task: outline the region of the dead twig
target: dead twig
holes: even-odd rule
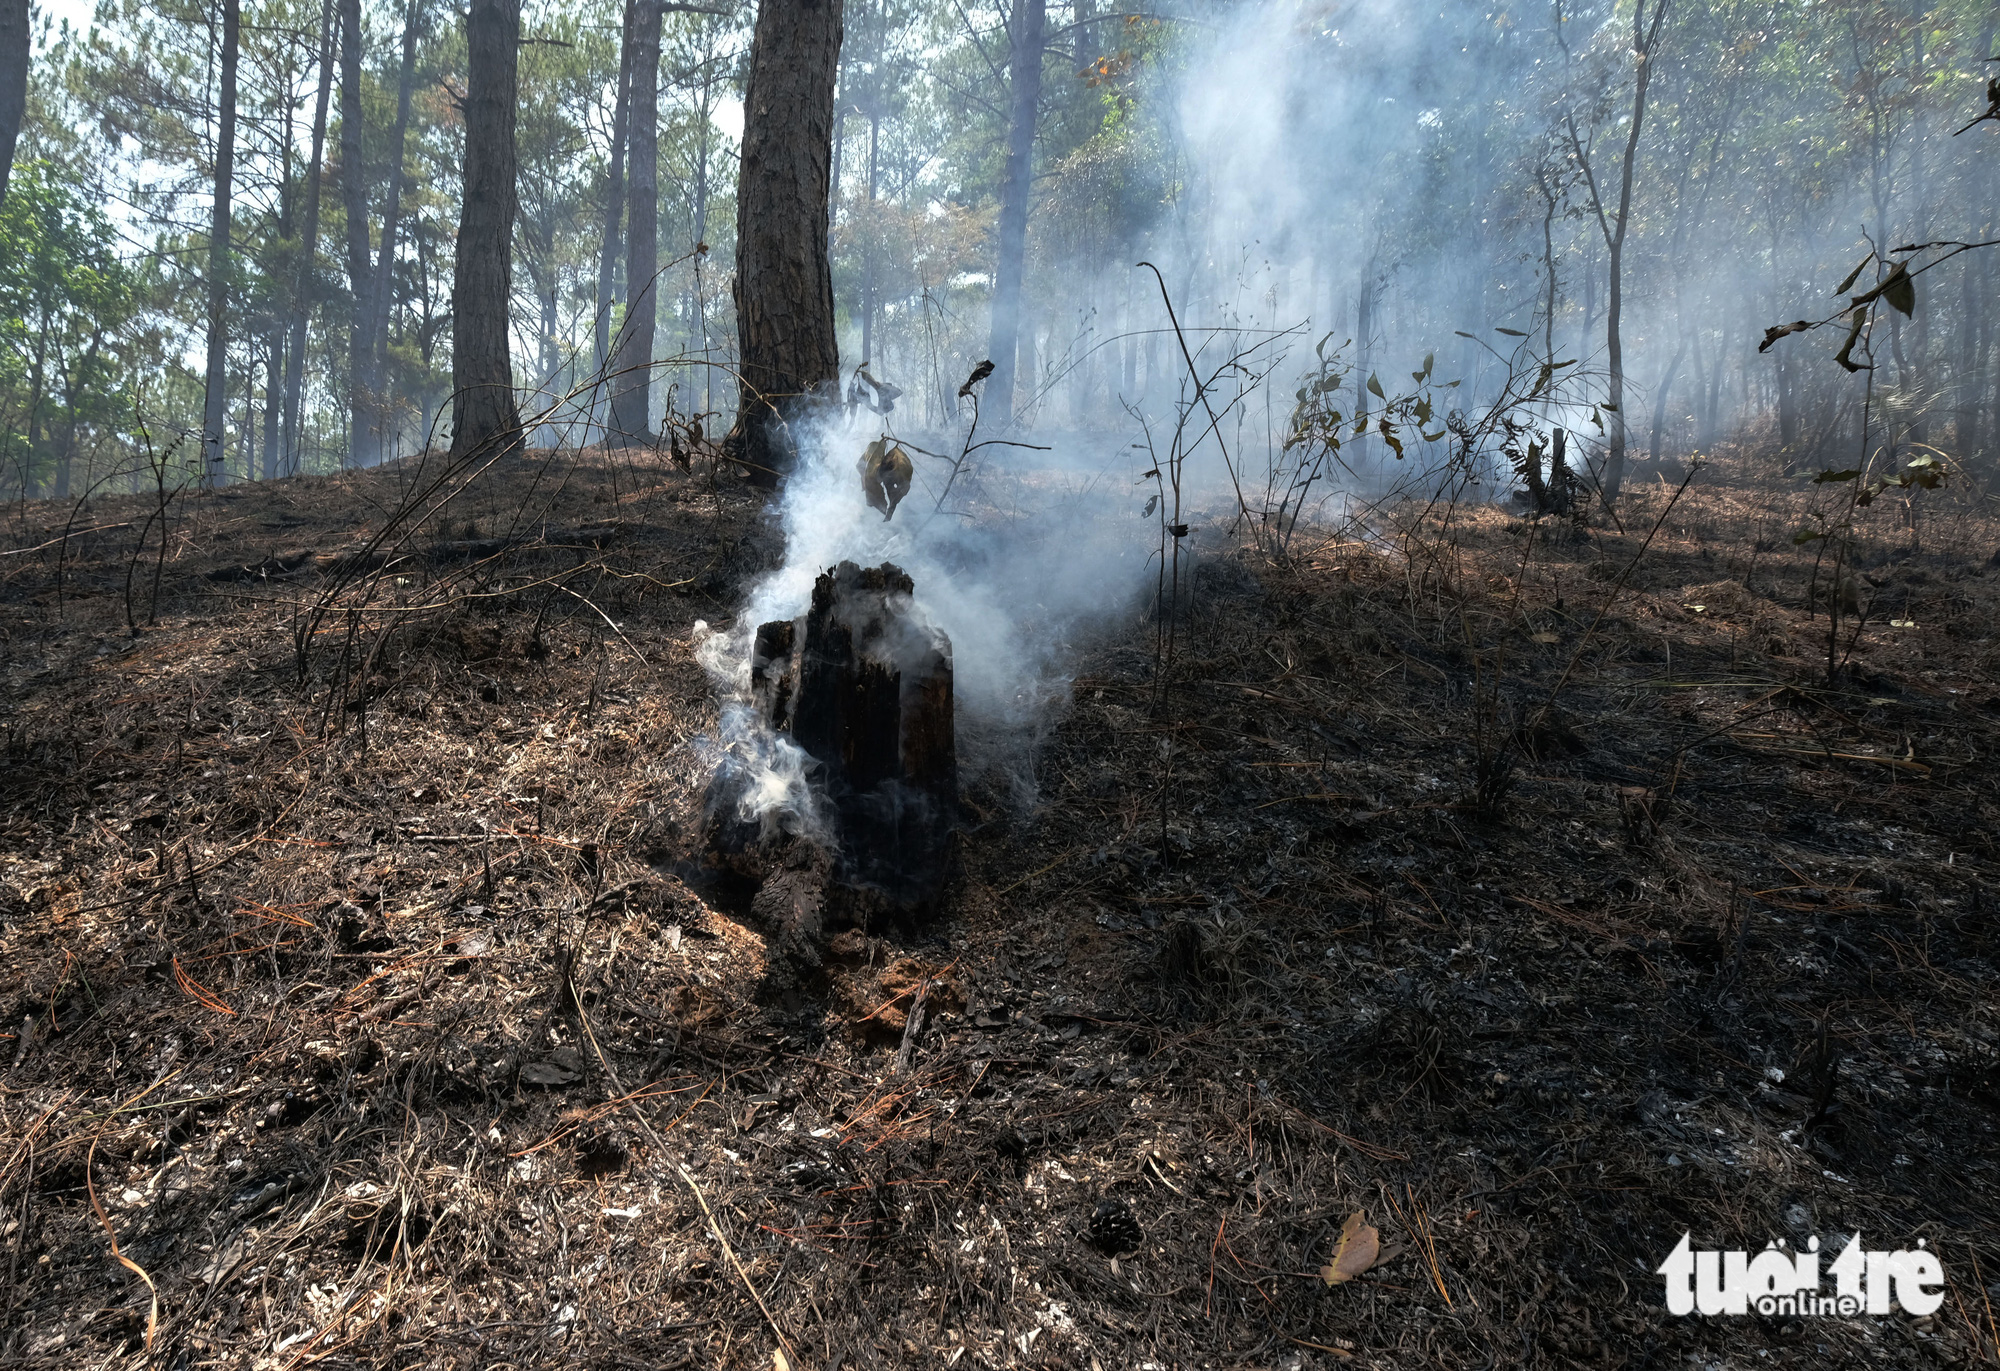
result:
[[[696,1181],[684,1165],[676,1163],[676,1171],[695,1197],[710,1230],[771,1329],[786,1359],[787,1366],[803,1371],[803,1367],[786,1335],[734,1251]]]

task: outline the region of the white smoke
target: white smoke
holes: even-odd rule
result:
[[[771,731],[748,704],[733,699],[723,705],[716,738],[697,741],[711,774],[726,780],[713,794],[726,797],[732,812],[717,816],[741,825],[755,825],[766,840],[780,833],[810,837],[825,844],[832,827],[807,778],[812,759],[792,741]],[[724,635],[714,635],[703,640],[704,662],[708,645]],[[697,633],[706,632],[706,624],[697,624]]]
[[[783,564],[751,586],[744,608],[728,629],[704,634],[697,654],[725,696],[724,745],[737,764],[763,769],[748,793],[772,811],[803,813],[803,755],[786,739],[771,738],[747,702],[752,644],[759,624],[804,615],[817,577],[846,560],[865,567],[894,562],[914,581],[913,610],[921,626],[945,634],[951,646],[960,765],[969,775],[998,767],[1017,788],[1030,784],[1033,744],[1067,694],[1077,637],[1136,609],[1151,566],[1153,524],[1140,518],[1147,492],[1135,486],[1132,454],[994,447],[962,460],[956,480],[950,455],[927,455],[905,442],[916,468],[910,492],[889,520],[867,504],[857,462],[869,442],[892,431],[865,411],[859,420],[828,419],[806,431],[798,466],[787,478],[774,513],[784,544]]]

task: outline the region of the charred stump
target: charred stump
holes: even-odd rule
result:
[[[760,883],[752,910],[796,942],[816,943],[828,913],[861,922],[876,913],[919,918],[936,911],[950,872],[958,802],[950,642],[913,612],[911,578],[892,563],[865,569],[845,561],[817,578],[809,611],[801,620],[763,623],[754,637],[751,667],[751,705],[765,729],[796,747],[810,799],[809,810],[775,834],[767,816],[742,803],[749,780],[724,770],[710,796],[710,856]]]

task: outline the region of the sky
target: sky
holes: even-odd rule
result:
[[[40,27],[39,21],[45,17],[53,21],[52,27],[59,27],[62,21],[67,20],[74,29],[87,30],[96,8],[96,0],[36,0],[33,8],[36,32]]]
[[[97,0],[35,0],[33,8],[35,31],[39,34],[41,21],[45,18],[50,21],[51,32],[65,21],[79,31],[87,30],[95,13]],[[742,108],[740,100],[731,96],[723,99],[713,113],[712,122],[732,140],[740,140],[742,129]]]

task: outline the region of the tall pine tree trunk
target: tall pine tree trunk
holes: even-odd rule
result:
[[[741,389],[732,449],[759,484],[770,486],[797,458],[789,423],[837,396],[839,368],[827,234],[835,76],[842,34],[842,0],[761,0],[753,40],[745,103],[738,200],[737,268],[733,289],[738,322]]]
[[[611,441],[624,445],[650,441],[649,406],[652,357],[658,309],[658,96],[662,11],[659,0],[637,0],[628,93],[629,198],[627,214],[626,272],[627,307],[616,347],[611,383]]]
[[[300,432],[303,386],[303,368],[310,317],[314,303],[314,270],[317,261],[324,148],[331,94],[332,72],[333,0],[324,0],[319,55],[319,71],[307,179],[305,216],[299,264],[293,294],[294,308],[287,351],[284,393],[283,475],[297,475],[302,461],[302,436]]]
[[[869,137],[866,209],[867,218],[863,228],[863,279],[861,295],[862,319],[862,366],[867,367],[874,362],[873,341],[876,295],[875,257],[879,228],[876,207],[879,179],[879,135],[881,119],[879,104],[874,104],[869,111]]]
[[[280,295],[267,322],[265,420],[262,479],[270,480],[280,474],[285,406],[283,380],[288,317],[296,308],[296,298],[286,303],[283,293],[292,290],[297,276],[279,285]],[[298,230],[295,179],[295,103],[288,100],[283,103],[277,140],[279,151],[277,195],[276,236],[282,246],[296,243]],[[298,50],[296,44],[287,47],[284,83],[289,90],[298,73],[293,64]]]
[[[619,85],[614,108],[605,219],[600,253],[595,334],[595,354],[600,389],[611,362],[611,317],[616,295],[617,270],[622,249],[621,230],[625,197],[625,155],[629,135],[631,70],[638,0],[626,0],[621,36]],[[591,422],[595,422],[596,407],[593,401]]]
[[[389,148],[389,180],[376,267],[373,274],[366,333],[369,357],[375,461],[396,455],[387,449],[389,409],[386,379],[387,338],[392,290],[392,267],[397,241],[405,179],[404,154],[412,101],[414,68],[423,0],[410,0],[403,37],[399,76],[397,113]]]
[[[1654,392],[1654,407],[1649,458],[1656,466],[1662,459],[1664,435],[1669,397],[1689,345],[1685,334]]]
[[[282,364],[285,342],[285,330],[282,323],[274,322],[267,340],[265,378],[266,384],[263,414],[262,479],[269,480],[279,475],[280,415],[283,407]]]
[[[4,200],[19,133],[24,120],[31,50],[29,0],[0,0],[0,200]]]
[[[1032,188],[1032,160],[1039,106],[1046,23],[1046,0],[1014,0],[1011,34],[1009,126],[997,230],[998,243],[989,350],[995,370],[984,391],[988,416],[1005,423],[1014,413],[1027,221]]]
[[[230,207],[236,116],[237,63],[240,20],[239,0],[223,0],[219,103],[207,283],[207,344],[202,454],[204,481],[223,482],[223,454],[227,404],[226,373],[227,337],[225,319],[227,310],[231,213]]]
[[[341,168],[351,303],[348,390],[349,412],[349,465],[365,465],[365,435],[369,432],[372,384],[368,324],[372,271],[367,209],[367,178],[363,148],[365,118],[361,94],[362,33],[360,0],[340,0],[341,52],[340,60]]]
[[[471,0],[466,19],[468,57],[463,195],[452,295],[453,371],[453,460],[519,454],[523,440],[513,387],[508,312],[511,293],[511,236],[517,209],[515,125],[517,101],[520,0]]]
[[[701,97],[697,110],[698,119],[695,145],[692,217],[693,239],[689,249],[696,254],[695,269],[690,275],[686,312],[688,351],[706,350],[706,333],[700,274],[701,258],[706,249],[706,229],[709,195],[709,166],[714,102],[711,97],[713,74],[712,67],[705,64]]]
[[[1599,215],[1608,249],[1606,336],[1607,393],[1606,459],[1601,488],[1607,505],[1615,503],[1621,491],[1627,464],[1628,426],[1626,421],[1625,378],[1622,329],[1624,284],[1623,261],[1632,210],[1636,158],[1642,136],[1652,69],[1669,0],[1655,0],[1650,27],[1646,21],[1646,0],[1639,0],[1632,15],[1635,62],[1633,100],[1620,171],[1620,188],[1615,214],[1607,226]]]

